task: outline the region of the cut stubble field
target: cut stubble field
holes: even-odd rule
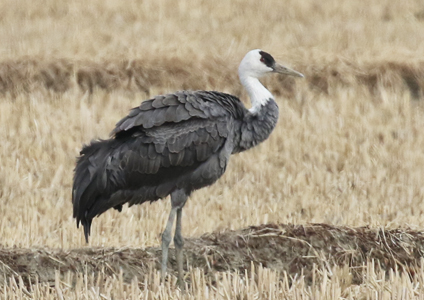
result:
[[[166,299],[170,298],[247,299],[359,299],[423,298],[424,272],[421,259],[424,254],[423,172],[424,168],[424,108],[422,103],[424,86],[424,7],[417,1],[374,1],[366,6],[350,1],[329,1],[321,4],[314,1],[270,1],[260,4],[253,1],[220,1],[220,5],[204,1],[181,1],[174,5],[166,1],[130,1],[124,5],[117,1],[82,2],[42,1],[43,5],[11,1],[0,4],[0,54],[0,141],[0,298],[9,299]],[[250,151],[233,156],[225,174],[216,184],[193,193],[184,209],[183,234],[187,238],[186,267],[187,293],[180,293],[175,284],[175,260],[170,261],[171,274],[166,283],[161,285],[157,271],[160,238],[170,210],[170,199],[107,212],[94,220],[89,246],[85,244],[82,230],[77,230],[72,215],[71,190],[75,159],[83,144],[94,138],[107,138],[114,125],[133,107],[151,96],[183,89],[217,90],[237,95],[248,105],[248,99],[237,79],[237,66],[246,51],[260,47],[307,76],[303,80],[275,77],[262,80],[275,96],[280,109],[280,119],[269,139]]]

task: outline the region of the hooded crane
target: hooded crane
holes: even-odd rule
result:
[[[162,238],[162,259],[161,270],[163,279],[166,272],[172,226],[176,216],[176,226],[174,239],[178,272],[178,281],[182,286],[183,272],[183,238],[181,234],[182,210],[188,198],[193,191],[212,184],[224,174],[231,155],[250,149],[269,137],[278,120],[279,110],[272,94],[260,83],[259,78],[267,74],[274,73],[303,77],[301,73],[278,64],[270,54],[258,49],[247,53],[241,62],[238,70],[240,81],[249,94],[252,106],[248,110],[237,97],[224,93],[213,91],[183,91],[157,96],[132,109],[127,116],[118,122],[109,139],[93,141],[82,149],[76,164],[72,194],[73,214],[78,226],[82,223],[87,244],[93,218],[113,207],[120,211],[125,203],[132,205],[160,199],[170,195],[172,207]]]

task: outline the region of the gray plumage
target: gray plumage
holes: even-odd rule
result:
[[[73,207],[73,215],[78,225],[82,223],[87,243],[93,219],[112,207],[121,211],[123,204],[133,205],[160,199],[170,195],[172,207],[166,227],[162,236],[162,277],[165,274],[172,226],[176,216],[176,227],[174,239],[176,250],[179,282],[181,286],[183,269],[182,258],[183,239],[181,233],[182,209],[188,197],[193,191],[212,184],[225,172],[231,155],[251,148],[268,138],[278,120],[278,107],[272,95],[258,80],[261,76],[273,72],[302,77],[302,74],[276,63],[272,56],[260,50],[252,50],[246,54],[239,67],[239,76],[252,101],[252,108],[248,110],[239,99],[231,95],[214,91],[183,91],[155,97],[132,109],[127,116],[117,123],[110,139],[94,141],[82,149],[75,169],[72,195]]]
[[[117,123],[110,140],[95,141],[82,149],[75,171],[73,194],[74,216],[84,227],[87,241],[89,236],[92,219],[113,207],[120,210],[123,204],[133,205],[164,198],[176,189],[184,189],[188,196],[192,191],[211,184],[217,180],[225,171],[230,155],[249,149],[267,138],[277,123],[278,115],[278,106],[271,98],[258,115],[250,113],[238,98],[226,93],[202,91],[183,91],[163,96],[158,96],[142,103],[139,107],[133,108],[127,116]]]

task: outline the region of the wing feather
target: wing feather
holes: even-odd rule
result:
[[[146,100],[148,101],[144,101],[140,104],[139,109],[139,110],[143,111],[152,110],[154,108],[152,104],[153,102],[153,100]],[[138,108],[134,108],[135,111]]]
[[[152,107],[158,109],[156,108],[161,108],[165,106],[165,103],[164,105],[163,101],[165,98],[165,96],[159,96],[155,97],[155,98],[152,103]]]
[[[172,94],[169,94],[165,96],[165,97],[162,101],[164,105],[169,107],[170,106],[174,106],[182,104],[178,101],[178,99],[179,98]]]
[[[166,112],[164,118],[165,116],[165,122],[173,122],[174,118],[175,115],[177,110],[177,106],[171,106],[167,108]]]

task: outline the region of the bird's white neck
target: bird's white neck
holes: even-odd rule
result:
[[[240,80],[242,84],[245,88],[249,95],[251,101],[252,107],[248,110],[253,114],[257,113],[269,100],[274,99],[273,95],[265,88],[257,78],[249,76],[240,76]]]

